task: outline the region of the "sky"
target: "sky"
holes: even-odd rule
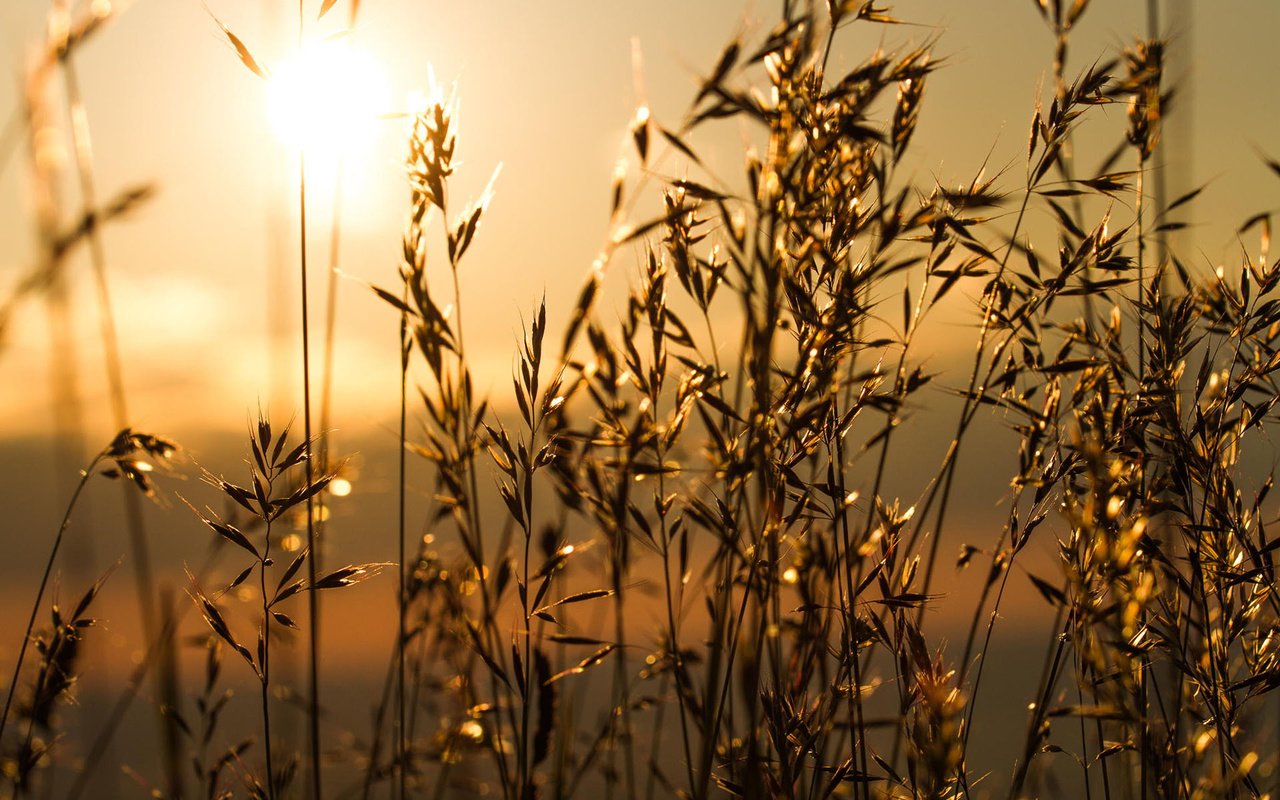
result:
[[[106,235],[106,255],[118,320],[127,389],[137,422],[174,430],[192,427],[236,428],[260,402],[284,412],[298,404],[291,338],[296,338],[297,159],[271,128],[264,82],[240,65],[214,17],[237,34],[268,69],[285,61],[295,45],[293,5],[241,0],[137,0],[77,56],[101,196],[141,184],[155,184],[157,196]],[[387,112],[406,109],[411,91],[427,91],[430,77],[457,90],[461,109],[456,199],[478,196],[500,165],[493,202],[463,274],[476,355],[504,380],[521,318],[545,292],[553,320],[561,318],[609,233],[608,188],[622,158],[633,186],[640,173],[626,133],[638,105],[647,103],[657,121],[675,128],[697,84],[730,36],[763,30],[773,7],[733,0],[628,4],[574,2],[473,4],[366,0],[351,41],[379,62]],[[1013,185],[1036,93],[1046,83],[1052,40],[1030,0],[974,0],[965,3],[901,2],[894,12],[912,25],[850,29],[838,42],[835,67],[851,64],[879,44],[889,48],[932,40],[945,65],[930,79],[912,164],[920,184],[967,182],[985,161],[989,172],[1005,168]],[[1168,179],[1185,186],[1211,181],[1183,257],[1208,263],[1230,256],[1236,223],[1273,204],[1273,184],[1261,178],[1259,155],[1273,143],[1277,113],[1266,36],[1280,17],[1275,3],[1241,1],[1222,14],[1195,13],[1190,2],[1162,9],[1175,44],[1170,68],[1191,111],[1170,124]],[[343,156],[336,375],[358,365],[362,379],[336,382],[336,409],[367,424],[383,419],[394,406],[395,357],[384,348],[396,322],[364,286],[393,283],[406,195],[400,171],[405,128],[399,120],[372,123],[373,131]],[[41,303],[27,303],[0,357],[0,371],[27,379],[0,383],[0,431],[18,435],[48,430],[50,397],[32,377],[48,373],[49,348]],[[22,150],[6,157],[0,188],[0,292],[10,286],[36,253],[27,173]],[[1146,27],[1146,2],[1097,1],[1073,36],[1069,74],[1127,43]],[[43,27],[44,3],[23,1],[0,9],[0,57],[15,78],[0,85],[0,115],[15,114],[17,78]],[[313,265],[312,302],[321,305],[332,232],[335,167],[331,157],[309,169],[309,256]],[[81,382],[87,408],[104,407],[97,326],[83,252],[72,263]],[[739,171],[741,131],[719,131],[711,138],[713,171],[732,179]],[[346,16],[342,8],[309,27],[317,37],[339,32]],[[80,202],[68,176],[66,220]],[[619,282],[632,267],[622,257]],[[90,418],[90,431],[110,431]]]
[[[246,421],[264,407],[280,420],[299,413],[297,281],[298,158],[272,131],[265,83],[241,65],[218,24],[229,27],[268,69],[280,67],[296,46],[295,5],[271,0],[136,0],[76,56],[101,197],[153,182],[156,196],[105,233],[104,245],[133,425],[177,438],[213,471],[236,470]],[[757,0],[690,0],[443,3],[432,0],[365,0],[350,43],[368,52],[385,78],[385,112],[402,111],[435,80],[456,92],[461,109],[455,199],[478,198],[498,170],[491,205],[461,272],[469,343],[481,386],[505,390],[522,321],[545,294],[552,331],[564,320],[610,232],[610,186],[621,159],[641,215],[655,195],[628,142],[628,127],[642,104],[666,127],[677,127],[699,83],[729,39],[742,33],[758,39],[774,18],[775,5]],[[394,286],[407,198],[402,172],[406,123],[395,119],[373,122],[371,133],[343,158],[340,213],[334,211],[336,168],[320,159],[308,170],[312,319],[320,317],[329,264],[338,265],[333,421],[336,439],[363,472],[342,519],[376,527],[387,519],[398,390],[397,317],[367,286]],[[1159,2],[1163,31],[1173,38],[1170,73],[1180,86],[1179,107],[1166,130],[1165,170],[1171,196],[1208,183],[1177,246],[1184,260],[1204,269],[1235,258],[1238,224],[1259,211],[1276,209],[1280,184],[1258,157],[1280,157],[1280,109],[1271,57],[1280,4],[1264,0],[1210,4]],[[944,64],[929,80],[909,168],[919,185],[967,184],[982,166],[1015,189],[1035,101],[1047,93],[1053,42],[1032,0],[906,0],[889,5],[909,25],[850,29],[838,38],[831,71],[857,63],[876,47],[895,49],[931,42]],[[46,305],[38,300],[22,305],[0,355],[0,494],[8,525],[0,529],[5,574],[31,569],[44,556],[22,538],[55,525],[65,498],[66,465],[56,460],[52,348]],[[78,251],[70,261],[70,321],[86,442],[93,448],[113,435],[89,261]],[[38,254],[25,141],[0,153],[0,300]],[[0,126],[18,114],[22,71],[45,28],[46,2],[0,3]],[[1068,75],[1114,53],[1147,29],[1146,1],[1096,0],[1073,37]],[[745,131],[721,126],[695,137],[713,173],[738,181]],[[171,563],[196,558],[192,526],[171,508],[154,512],[161,557]],[[940,422],[925,419],[913,433],[924,464],[937,464]],[[945,370],[954,351],[944,325],[922,345],[933,367]],[[322,37],[341,31],[347,0],[319,24],[309,0],[308,35]],[[626,288],[637,254],[623,250],[608,268],[613,290]],[[1081,131],[1081,151],[1124,122],[1118,108],[1098,130]],[[124,546],[103,534],[90,561],[109,564]],[[79,197],[69,173],[64,183],[64,223],[78,211]],[[92,502],[112,508],[119,499],[102,489]],[[65,100],[56,81],[48,98],[60,110]],[[336,260],[332,254],[334,217],[340,219]],[[55,145],[70,151],[65,124]],[[0,608],[15,602],[0,589]]]

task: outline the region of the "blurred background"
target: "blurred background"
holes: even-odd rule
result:
[[[178,499],[213,503],[197,467],[234,479],[243,473],[247,425],[261,409],[280,424],[301,414],[297,267],[299,146],[291,80],[322,74],[319,97],[347,103],[310,123],[335,135],[309,144],[307,225],[313,326],[324,317],[330,268],[337,266],[331,421],[333,451],[347,457],[351,492],[333,505],[326,558],[376,562],[394,554],[395,423],[399,394],[398,317],[367,285],[395,286],[408,193],[402,176],[408,112],[438,85],[459,99],[457,206],[481,195],[492,181],[493,199],[461,273],[469,349],[482,393],[493,390],[500,413],[523,320],[545,294],[552,332],[560,328],[611,233],[610,196],[615,174],[624,173],[634,222],[656,209],[665,163],[660,153],[641,167],[628,131],[641,105],[663,126],[677,130],[703,76],[735,35],[758,41],[777,16],[773,4],[738,0],[657,0],[634,4],[557,0],[540,3],[441,3],[430,0],[365,0],[350,33],[346,0],[320,21],[309,7],[304,61],[297,61],[296,5],[272,0],[139,0],[117,5],[25,1],[0,4],[0,193],[0,302],[9,302],[42,259],[41,218],[72,226],[84,212],[65,80],[54,74],[38,91],[48,115],[34,140],[29,131],[27,76],[60,20],[109,9],[112,19],[73,53],[99,206],[141,185],[155,193],[101,231],[129,424],[181,442],[186,462],[160,480],[160,502],[144,510],[157,576],[181,593],[181,566],[201,564],[211,536]],[[1176,253],[1194,269],[1211,269],[1238,253],[1240,223],[1276,206],[1278,183],[1260,157],[1280,155],[1280,112],[1271,57],[1280,5],[1264,0],[1211,6],[1183,0],[1097,0],[1070,41],[1068,77],[1153,32],[1170,40],[1166,75],[1179,88],[1156,169],[1169,199],[1205,183],[1190,226],[1173,237]],[[57,291],[26,293],[13,302],[0,353],[0,672],[10,669],[35,581],[80,467],[117,431],[89,249],[69,252]],[[908,169],[923,190],[1003,173],[997,186],[1019,188],[1029,123],[1038,99],[1051,97],[1053,38],[1032,0],[904,1],[891,4],[903,26],[856,25],[841,33],[830,73],[858,63],[871,52],[932,44],[944,64],[930,79]],[[94,484],[70,531],[57,578],[67,599],[119,562],[95,613],[105,620],[92,645],[108,653],[85,678],[80,731],[95,730],[143,648],[118,488]],[[327,687],[376,685],[392,647],[394,580],[386,576],[326,605],[323,674]],[[992,421],[991,451],[969,451],[956,543],[998,535],[1004,466],[1013,457]],[[1037,632],[1028,664],[1039,664],[1043,628],[1030,604],[1014,604],[994,643],[1011,701],[988,704],[989,724],[1021,726],[1033,676],[1019,673],[1020,631]],[[942,399],[911,417],[904,433],[913,454],[888,489],[911,501],[945,449],[953,416]],[[743,146],[756,132],[713,125],[693,136],[712,179],[740,187]],[[968,355],[971,338],[950,336],[951,326],[973,323],[961,301],[955,320],[937,319],[917,352],[945,380],[952,355]],[[368,721],[368,691],[332,692],[334,740]],[[1113,129],[1085,128],[1076,140],[1083,174],[1123,129],[1124,110],[1115,108]],[[625,291],[639,251],[622,248],[606,265],[609,286]],[[957,578],[934,613],[941,630],[975,590]],[[151,726],[141,726],[116,757],[146,771]],[[234,32],[273,80],[246,69],[219,23]],[[994,765],[1011,763],[996,740],[975,757]],[[421,508],[432,488],[420,464],[412,484]],[[313,366],[321,369],[322,341],[313,335]],[[66,745],[69,762],[84,748],[74,740]],[[35,162],[54,180],[42,185]]]

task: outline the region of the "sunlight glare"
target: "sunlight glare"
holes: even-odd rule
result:
[[[267,90],[267,107],[272,128],[286,144],[319,155],[332,157],[340,153],[345,154],[370,144],[376,133],[378,115],[384,111],[388,93],[386,79],[380,66],[372,56],[345,39],[323,39],[309,42],[273,71]]]

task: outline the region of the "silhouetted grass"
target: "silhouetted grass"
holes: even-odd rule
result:
[[[459,280],[489,197],[461,207],[449,194],[459,139],[452,99],[437,98],[414,116],[406,163],[410,200],[397,285],[374,290],[395,311],[401,372],[395,643],[371,729],[339,752],[361,776],[349,787],[322,768],[315,685],[307,696],[313,788],[342,796],[687,797],[1269,797],[1280,765],[1270,692],[1280,684],[1272,479],[1248,464],[1273,461],[1280,350],[1280,261],[1270,261],[1268,213],[1246,220],[1238,234],[1262,241],[1232,268],[1200,276],[1164,245],[1163,234],[1182,225],[1199,189],[1164,204],[1147,186],[1173,95],[1163,78],[1164,41],[1146,38],[1072,76],[1066,68],[1071,32],[1091,3],[1036,2],[1053,35],[1051,99],[1031,112],[1024,165],[991,178],[980,172],[956,189],[916,184],[903,170],[933,71],[946,68],[926,47],[874,52],[839,74],[828,73],[837,28],[897,22],[876,3],[783,4],[780,19],[762,38],[728,43],[679,124],[665,125],[641,108],[630,129],[642,177],[620,173],[613,189],[614,229],[559,332],[549,330],[546,300],[534,305],[515,353],[510,394],[477,395],[462,313],[485,297],[465,297]],[[196,511],[209,528],[249,559],[230,582],[190,576],[206,657],[191,716],[176,708],[176,677],[158,711],[179,730],[201,796],[290,797],[303,745],[272,736],[273,655],[295,623],[286,600],[351,584],[378,571],[374,563],[315,572],[313,535],[282,564],[284,518],[307,525],[335,473],[326,448],[314,473],[309,433],[296,445],[264,418],[252,428],[245,485],[206,474],[236,515]],[[5,774],[16,796],[35,792],[55,738],[55,704],[73,685],[75,644],[95,588],[68,619],[55,610],[53,633],[34,634],[43,584],[28,629],[43,659],[24,685],[21,655],[10,690],[19,724],[0,728]],[[983,682],[1003,608],[1014,596],[1042,601],[1048,642],[1036,693],[1014,698]],[[951,562],[960,479],[998,447],[1011,448],[1016,469],[986,485],[1006,522]],[[998,733],[973,729],[977,707],[1012,703],[1028,712],[1016,759],[991,776],[974,768],[970,745]],[[221,657],[233,651],[260,682],[261,735],[222,735]],[[918,408],[954,413],[954,433],[932,472],[908,475],[901,428]],[[924,367],[938,310],[968,303],[970,361],[938,374]],[[701,168],[702,129],[729,119],[750,131],[740,179],[720,181]],[[953,563],[978,590],[959,637],[949,643],[924,612],[943,603],[936,581]],[[173,445],[126,431],[98,459],[149,489],[131,454],[165,455]],[[1125,110],[1114,148],[1099,156],[1077,150],[1075,132],[1111,105]],[[406,509],[407,454],[430,463],[432,507],[411,536]],[[231,617],[218,602],[257,573],[261,606],[251,623]],[[44,267],[14,298],[40,290],[79,236],[52,242]],[[658,217],[625,224],[629,191],[659,198]],[[626,295],[615,303],[604,280],[631,253],[637,260]],[[143,665],[173,640],[177,623],[168,612]],[[262,74],[248,47],[224,28],[242,63]],[[172,779],[153,796],[179,796]],[[1008,436],[987,433],[994,413]]]

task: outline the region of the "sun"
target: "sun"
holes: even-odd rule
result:
[[[369,53],[357,47],[346,38],[328,38],[308,42],[273,70],[267,89],[267,111],[272,128],[282,141],[307,153],[330,158],[351,153],[370,143],[375,136],[379,114],[386,110],[387,83],[380,65]]]

